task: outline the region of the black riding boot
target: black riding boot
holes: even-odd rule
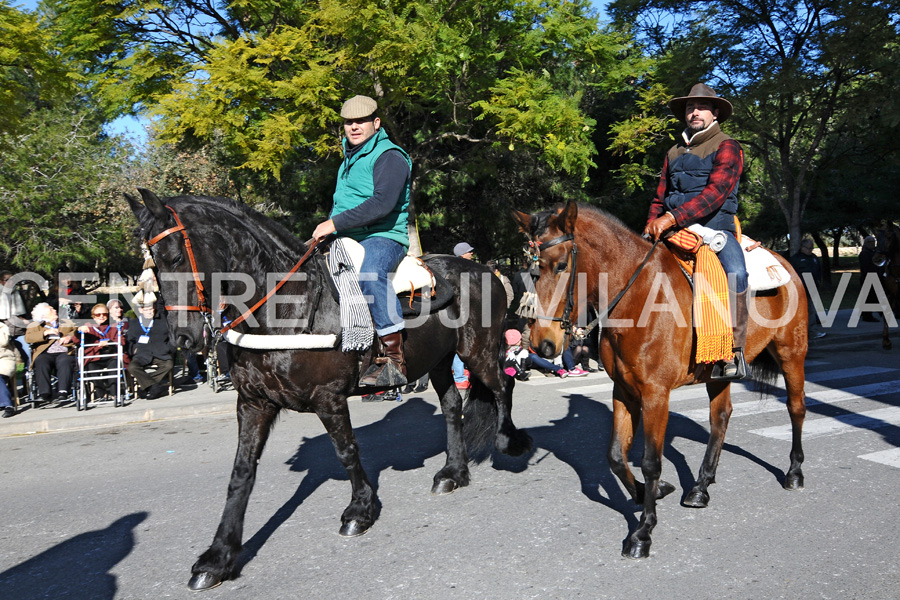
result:
[[[407,385],[405,360],[403,354],[403,347],[402,330],[380,337],[382,348],[384,352],[384,357],[377,357],[359,382],[359,386],[398,387]]]
[[[748,372],[748,367],[744,355],[744,348],[746,344],[746,337],[748,313],[747,299],[748,295],[748,289],[743,292],[735,294],[735,305],[733,331],[734,344],[733,348],[734,354],[733,360],[716,364],[711,378],[717,380],[737,380],[745,378]]]

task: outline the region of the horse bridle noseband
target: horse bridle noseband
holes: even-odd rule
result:
[[[571,232],[544,242],[534,240],[529,242],[530,252],[536,261],[539,257],[540,251],[567,241],[572,241],[570,275],[566,303],[562,317],[553,317],[536,315],[535,318],[559,322],[561,327],[567,336],[572,334],[571,313],[574,307],[575,276],[577,272],[577,245]],[[653,243],[650,249],[623,289],[619,292],[601,313],[585,327],[585,333],[589,332],[607,317],[630,288],[644,268],[661,240],[657,239]]]
[[[185,247],[193,274],[198,301],[198,305],[183,305],[165,306],[166,311],[192,311],[199,312],[205,316],[213,314],[205,297],[203,284],[198,272],[197,265],[190,240],[186,229],[175,210],[169,206],[165,206],[172,214],[176,222],[176,226],[165,230],[145,242],[148,249],[170,235],[178,232],[182,232]]]
[[[205,297],[203,283],[197,268],[197,264],[187,230],[172,206],[166,206],[175,219],[176,226],[165,230],[145,242],[148,249],[170,235],[178,232],[182,233],[186,250],[194,279],[198,301],[198,305],[165,305],[166,311],[189,311],[200,312],[208,326],[215,336],[220,336],[242,322],[251,315],[274,295],[308,259],[319,246],[319,240],[312,240],[307,251],[287,274],[259,301],[238,317],[222,328],[216,328],[212,321],[212,311]]]

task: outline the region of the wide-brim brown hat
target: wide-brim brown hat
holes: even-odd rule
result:
[[[340,116],[345,119],[361,119],[372,115],[378,110],[377,102],[370,97],[362,95],[357,95],[343,103]]]
[[[724,122],[733,114],[733,107],[731,103],[725,99],[718,96],[712,88],[702,83],[698,83],[691,88],[688,96],[675,98],[669,102],[669,106],[675,116],[685,122],[685,111],[688,100],[696,100],[700,99],[710,101],[719,112],[717,118],[718,122]]]

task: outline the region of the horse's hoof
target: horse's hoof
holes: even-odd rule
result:
[[[533,445],[533,441],[530,435],[521,430],[516,430],[514,433],[505,439],[505,444],[495,443],[495,447],[501,452],[512,457],[517,457],[531,451]],[[498,440],[501,438],[498,435]]]
[[[362,523],[361,521],[351,520],[342,524],[339,534],[344,537],[356,537],[364,534],[369,530],[369,526]]]
[[[222,579],[207,572],[202,572],[193,575],[189,581],[188,588],[194,591],[201,591],[214,588],[222,584]]]
[[[804,478],[802,474],[790,474],[786,476],[784,484],[784,489],[792,491],[798,491],[804,489]]]
[[[443,495],[452,493],[458,489],[457,483],[451,479],[440,479],[434,483],[431,492],[434,495]]]
[[[674,485],[660,479],[658,486],[656,499],[658,500],[663,498],[671,493],[676,489]]]
[[[624,557],[634,559],[649,558],[650,553],[651,540],[644,541],[642,540],[633,541],[629,539],[624,548],[622,554]]]
[[[709,494],[707,492],[698,490],[692,490],[685,498],[682,503],[684,507],[699,508],[707,508],[710,498]]]

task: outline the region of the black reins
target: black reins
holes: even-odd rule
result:
[[[567,335],[572,335],[571,313],[575,304],[574,295],[577,270],[577,245],[574,241],[574,234],[568,233],[545,242],[533,241],[529,243],[535,256],[539,256],[540,249],[545,249],[567,241],[572,241],[570,276],[565,307],[562,317],[534,316],[538,318],[558,322]],[[625,286],[598,316],[586,326],[585,333],[589,332],[601,322],[606,319],[635,281],[648,262],[659,243],[661,239],[656,239],[650,249]]]

